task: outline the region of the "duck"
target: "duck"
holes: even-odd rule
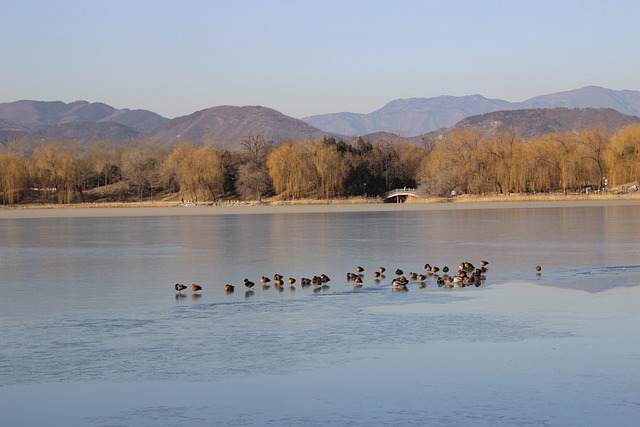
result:
[[[385,267],[381,266],[380,266],[378,270],[379,273],[381,274],[385,273],[386,269]]]
[[[284,284],[284,282],[282,278],[277,278],[279,279],[275,279],[275,284],[276,288],[282,288]]]
[[[288,283],[292,285],[296,283],[296,279],[292,277],[291,276],[288,280]]]
[[[234,286],[229,284],[226,284],[224,287],[224,291],[228,293],[234,292]]]
[[[330,281],[330,279],[327,275],[323,273],[324,274],[321,274],[320,278],[323,283],[326,283]]]
[[[397,278],[392,281],[392,286],[396,288],[406,287],[408,283],[409,282],[405,276],[402,276]]]
[[[352,281],[355,280],[356,277],[358,277],[358,275],[354,273],[350,272],[348,272],[347,275],[347,279],[348,281]]]
[[[274,274],[274,280],[282,280],[283,278],[283,276],[279,274],[275,273],[277,274]]]
[[[381,275],[382,274],[378,271],[375,271],[373,274],[374,278],[379,279]]]
[[[175,290],[178,292],[180,292],[186,289],[188,287],[184,285],[179,283],[176,283],[175,286]]]
[[[489,262],[485,260],[481,260],[480,262],[480,266],[483,267],[484,267],[489,264]]]
[[[486,280],[486,277],[482,269],[476,269],[473,274],[473,277],[477,280]]]
[[[197,292],[202,290],[202,287],[199,285],[195,284],[191,284],[191,287],[190,287],[193,292]]]
[[[397,276],[400,276],[404,274],[403,272],[404,271],[398,268],[395,272]]]
[[[311,285],[311,279],[304,277],[301,280],[301,286],[306,287]]]
[[[364,272],[364,268],[362,266],[358,266],[357,268],[356,266],[356,271],[359,275],[360,274]]]
[[[408,291],[408,288],[406,283],[402,282],[403,283],[398,283],[394,285],[393,290],[394,291]],[[395,279],[394,282],[396,282]]]
[[[246,278],[244,280],[244,284],[247,289],[250,290],[255,286],[255,283]]]
[[[261,277],[261,282],[266,284],[270,282],[270,279],[268,277],[264,276]]]
[[[535,268],[536,272],[540,273],[542,269],[543,268],[539,265],[538,264]]]
[[[409,272],[409,279],[412,280],[417,280],[418,278],[418,274],[414,272]]]
[[[361,278],[360,277],[356,277],[358,278],[354,279],[355,284],[354,288],[359,288],[363,286],[363,282]]]
[[[442,269],[443,273],[448,273],[449,271],[449,267],[445,265]]]

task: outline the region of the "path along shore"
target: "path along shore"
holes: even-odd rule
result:
[[[37,218],[121,217],[208,215],[291,213],[365,212],[458,210],[471,209],[547,208],[552,207],[615,206],[625,205],[638,207],[640,212],[640,194],[609,198],[596,196],[576,197],[555,197],[546,199],[540,196],[528,198],[519,196],[496,198],[466,198],[438,200],[417,200],[404,203],[373,203],[365,201],[346,201],[342,200],[326,201],[268,202],[264,203],[230,202],[215,204],[184,204],[172,202],[108,203],[62,205],[22,205],[7,207],[0,207],[0,219]]]

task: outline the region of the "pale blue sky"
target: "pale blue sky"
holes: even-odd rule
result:
[[[640,1],[634,0],[414,0],[367,1],[363,0],[217,0],[0,0],[0,103],[22,99],[103,102],[117,108],[143,108],[171,118],[218,105],[264,105],[294,117],[345,111],[370,113],[393,99],[475,94],[517,102],[538,95],[596,85],[614,89],[640,90]]]

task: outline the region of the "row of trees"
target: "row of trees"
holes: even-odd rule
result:
[[[418,143],[399,138],[373,141],[358,138],[348,142],[331,139],[298,141],[276,144],[261,135],[249,135],[243,138],[240,149],[231,150],[210,144],[198,145],[183,141],[168,150],[149,141],[131,141],[120,146],[107,141],[87,143],[56,141],[34,143],[26,140],[13,142],[0,151],[0,195],[2,203],[11,204],[26,200],[35,193],[57,203],[84,202],[87,190],[117,183],[121,200],[153,198],[160,192],[179,193],[183,199],[198,201],[212,200],[226,196],[255,200],[274,195],[284,198],[331,198],[380,194],[396,187],[419,187],[425,194],[443,196],[452,192],[477,194],[486,193],[575,191],[587,185],[600,189],[605,186],[605,176],[611,187],[640,179],[640,126],[628,126],[611,135],[600,127],[572,133],[550,134],[526,140],[513,131],[502,132],[485,138],[474,129],[460,130],[437,139],[424,136]]]
[[[481,194],[488,193],[576,192],[588,186],[596,190],[603,190],[606,184],[616,186],[640,180],[640,126],[632,125],[621,129],[613,135],[598,127],[577,132],[552,133],[526,140],[522,139],[513,131],[499,133],[483,140],[478,133],[468,129],[455,132],[433,144],[433,149],[425,159],[418,172],[417,179],[424,191],[429,194],[445,195],[454,190],[459,193]]]

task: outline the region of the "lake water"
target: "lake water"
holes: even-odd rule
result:
[[[518,425],[533,426],[637,425],[640,413],[640,204],[607,206],[477,209],[410,209],[399,206],[377,211],[208,215],[205,207],[202,215],[105,216],[33,218],[0,217],[0,424],[4,426],[45,425],[88,426],[404,426],[408,425],[469,426]],[[434,279],[410,283],[408,292],[395,292],[390,285],[396,268],[423,273],[425,263],[456,270],[461,261],[490,261],[483,285],[449,289],[438,287]],[[262,289],[259,278],[277,273],[298,279],[295,290]],[[328,290],[300,286],[300,278],[326,273],[331,279]],[[200,284],[204,289],[195,296],[189,289],[178,297],[173,287],[175,283]],[[345,278],[360,265],[365,268],[361,289]],[[387,267],[386,277],[376,283],[372,274],[380,266]],[[244,292],[244,278],[257,282],[252,294]],[[222,291],[226,282],[237,286],[232,295]]]

